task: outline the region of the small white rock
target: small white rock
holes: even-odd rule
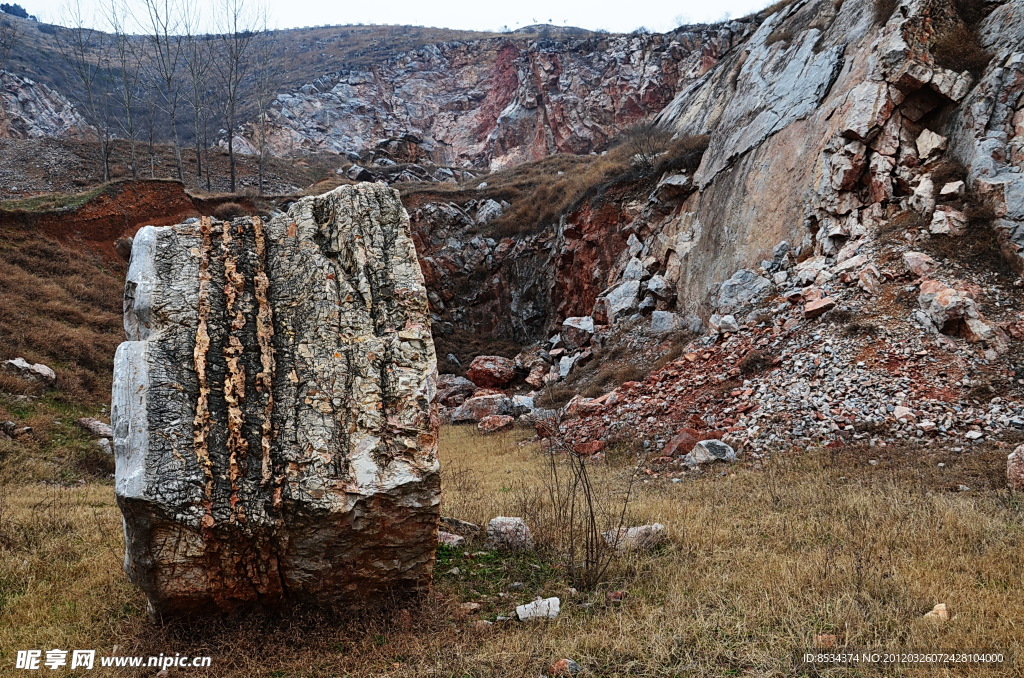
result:
[[[520,605],[516,607],[516,614],[520,621],[525,621],[533,619],[553,619],[557,617],[560,611],[560,600],[558,597],[544,598],[539,597],[531,603]]]

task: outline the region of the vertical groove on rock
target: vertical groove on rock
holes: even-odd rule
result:
[[[222,236],[224,248],[224,276],[225,314],[229,322],[230,333],[223,351],[227,366],[224,382],[224,398],[227,405],[228,451],[228,472],[230,483],[230,496],[229,501],[232,511],[232,520],[244,521],[245,507],[239,496],[239,482],[243,472],[240,465],[244,463],[248,449],[248,442],[244,436],[245,417],[242,405],[245,399],[245,367],[241,363],[243,347],[238,335],[245,325],[246,320],[244,311],[239,302],[244,292],[245,280],[238,268],[238,259],[233,251],[234,239],[231,232],[234,227],[230,222],[224,222],[222,229]]]
[[[253,217],[253,226],[256,251],[254,282],[257,306],[256,329],[262,370],[256,375],[256,388],[266,399],[261,426],[261,482],[265,487],[275,481],[271,455],[273,431],[273,413],[274,407],[273,388],[276,366],[272,341],[274,332],[272,311],[269,300],[269,281],[266,271],[266,235],[262,220],[258,217]],[[272,497],[273,506],[280,505],[280,488],[276,487]]]
[[[193,439],[196,456],[205,477],[204,500],[203,504],[205,513],[201,523],[205,528],[213,524],[212,508],[213,504],[213,466],[208,447],[208,437],[210,429],[209,388],[207,369],[210,340],[208,325],[210,313],[210,266],[212,219],[204,216],[200,221],[201,246],[200,251],[198,300],[198,320],[193,358],[198,384],[198,394],[193,427]]]

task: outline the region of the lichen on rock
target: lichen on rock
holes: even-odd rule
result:
[[[436,414],[433,409],[436,365],[424,284],[410,234],[408,218],[395,192],[383,185],[363,184],[300,200],[286,213],[265,222],[257,217],[141,229],[135,239],[125,294],[126,341],[116,353],[112,416],[116,458],[116,496],[126,521],[126,571],[145,592],[154,615],[183,615],[255,605],[277,607],[298,602],[349,608],[388,593],[418,590],[431,582],[439,503]]]

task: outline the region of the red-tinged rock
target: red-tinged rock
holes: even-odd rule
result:
[[[548,371],[548,366],[545,364],[539,364],[532,367],[525,381],[528,385],[535,389],[539,389],[543,387],[544,383],[544,378]]]
[[[595,330],[595,326],[593,318],[589,316],[567,317],[563,322],[560,334],[564,343],[571,349],[581,348],[587,345]]]
[[[881,281],[881,273],[874,264],[869,264],[858,274],[858,283],[861,289],[873,296],[877,296],[881,294],[882,290]]]
[[[676,457],[688,454],[701,439],[701,434],[693,428],[682,428],[676,434],[665,446],[661,452],[661,456],[670,457]]]
[[[835,307],[835,300],[829,297],[825,297],[818,300],[809,302],[804,305],[804,316],[809,319],[818,317]]]
[[[515,421],[513,417],[506,415],[490,415],[481,419],[477,425],[478,431],[482,433],[493,433],[511,428]]]
[[[582,671],[582,667],[576,662],[571,659],[563,658],[553,663],[548,669],[548,675],[554,677],[569,677],[579,675]]]
[[[472,393],[472,397],[481,397],[486,396],[499,395],[503,396],[506,394],[504,392],[498,389],[484,388],[475,388]]]
[[[466,398],[472,395],[476,389],[475,385],[470,381],[464,377],[450,374],[443,374],[438,377],[437,388],[437,394],[434,400],[443,406],[452,407],[457,406],[464,402]]]
[[[915,251],[908,251],[903,254],[904,263],[908,271],[913,273],[918,276],[924,276],[932,272],[937,268],[937,264],[931,257],[924,253]]]
[[[512,360],[498,356],[477,356],[471,363],[466,373],[467,378],[479,387],[502,388],[508,385],[515,376],[515,366]]]
[[[576,454],[589,456],[595,454],[604,450],[606,446],[606,441],[595,440],[581,443],[577,443],[573,446],[573,450]]]
[[[602,404],[593,399],[585,398],[577,394],[569,402],[565,408],[565,413],[570,416],[578,417],[585,416],[599,412],[602,408]]]

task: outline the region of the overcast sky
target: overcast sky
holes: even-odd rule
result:
[[[419,0],[356,1],[322,0],[267,0],[271,28],[286,28],[327,24],[408,24],[474,30],[499,30],[506,26],[513,29],[537,23],[578,26],[589,29],[606,29],[613,32],[628,32],[642,26],[662,33],[681,24],[718,21],[728,17],[739,17],[766,7],[772,0],[616,0],[612,2],[585,0],[530,0],[454,2]],[[46,22],[59,23],[66,0],[16,0],[31,14]],[[76,0],[85,8],[102,6],[111,0]],[[197,0],[204,5],[211,5],[218,0]]]

